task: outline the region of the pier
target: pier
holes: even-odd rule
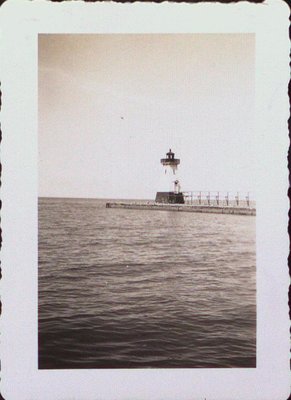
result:
[[[255,202],[250,192],[245,193],[237,192],[233,193],[228,191],[182,191],[181,188],[180,180],[175,177],[178,167],[180,163],[180,159],[175,157],[175,153],[170,149],[166,154],[166,158],[162,158],[160,162],[164,168],[164,172],[169,178],[169,184],[174,184],[172,191],[157,191],[155,201],[134,201],[134,200],[111,202],[106,202],[106,208],[116,208],[138,210],[169,211],[182,212],[207,213],[241,215],[245,215],[256,216],[256,210]]]
[[[241,215],[245,215],[256,216],[256,209],[253,207],[227,206],[210,205],[176,204],[157,203],[149,202],[135,202],[129,201],[127,202],[106,202],[106,208],[115,208],[133,210],[142,210],[165,211],[181,212],[204,213],[224,214]]]

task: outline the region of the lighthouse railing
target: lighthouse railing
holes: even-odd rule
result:
[[[185,204],[194,205],[214,206],[227,207],[240,207],[255,208],[256,204],[253,193],[249,192],[236,192],[214,191],[183,191],[183,193]]]

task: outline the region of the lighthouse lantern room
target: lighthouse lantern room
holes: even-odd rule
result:
[[[173,181],[174,185],[174,190],[167,192],[157,192],[155,202],[159,203],[178,204],[184,204],[184,197],[181,191],[180,180],[176,179]],[[180,163],[180,159],[175,158],[175,153],[170,149],[166,154],[166,158],[162,158],[160,161],[165,168],[165,174],[170,173],[170,175],[175,175],[177,170]]]

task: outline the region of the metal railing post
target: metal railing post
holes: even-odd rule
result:
[[[237,196],[236,194],[235,198],[237,206],[239,205],[239,192],[237,192]]]
[[[226,202],[227,207],[229,204],[229,192],[227,192],[227,195],[225,196]]]
[[[246,198],[248,208],[250,206],[249,193],[248,191]]]

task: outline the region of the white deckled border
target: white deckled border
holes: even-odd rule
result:
[[[244,2],[236,4],[175,4],[171,3],[153,4],[137,3],[129,4],[70,2],[56,3],[37,1],[12,0],[5,3],[0,9],[1,43],[1,76],[3,105],[1,115],[3,136],[1,156],[3,166],[2,211],[3,244],[2,261],[3,271],[2,292],[3,302],[1,352],[2,376],[2,394],[6,400],[88,399],[169,399],[222,399],[260,400],[287,399],[290,390],[288,301],[287,294],[289,281],[287,264],[288,250],[287,220],[288,206],[287,191],[288,179],[287,162],[288,136],[287,123],[289,112],[287,89],[289,77],[288,7],[283,1],[271,0],[258,5]],[[147,33],[218,33],[251,32],[256,34],[256,89],[257,163],[254,168],[258,184],[257,198],[257,369],[158,369],[136,370],[64,370],[46,371],[37,369],[37,39],[38,33]]]

